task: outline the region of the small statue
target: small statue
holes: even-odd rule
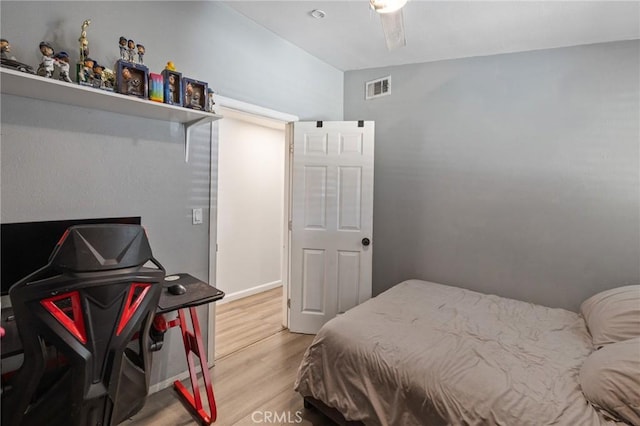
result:
[[[105,90],[113,91],[115,86],[115,74],[112,69],[107,68],[103,68],[102,75],[102,80],[103,84],[102,88]]]
[[[172,104],[177,104],[178,100],[176,94],[179,93],[177,89],[177,85],[176,78],[174,74],[169,74],[169,98],[167,103]]]
[[[137,44],[136,47],[137,47],[138,63],[140,64],[144,64],[143,59],[145,53],[145,49],[144,45],[140,44]]]
[[[55,64],[59,69],[59,80],[68,82],[72,82],[72,81],[69,75],[70,66],[69,61],[69,56],[67,52],[62,51],[54,56]]]
[[[168,61],[165,67],[165,69],[169,70],[170,71],[176,71],[176,69],[174,63],[172,61]]]
[[[92,86],[96,88],[102,88],[103,84],[103,74],[104,67],[96,62],[95,62],[92,69],[93,75],[93,77]]]
[[[43,76],[50,79],[53,75],[54,67],[54,60],[53,56],[54,54],[54,50],[50,44],[44,41],[42,41],[39,45],[40,52],[42,53],[42,60],[38,68],[37,73],[38,75]]]
[[[215,103],[214,98],[214,92],[211,88],[207,88],[207,111],[211,113],[215,114],[214,107]]]
[[[1,40],[0,38],[0,54],[1,58],[6,59],[10,59],[7,54],[8,53],[10,52],[11,48],[10,44],[9,44],[8,40],[2,38]]]
[[[88,44],[89,44],[86,31],[87,27],[91,24],[91,20],[87,19],[82,23],[81,30],[81,34],[78,40],[80,43],[80,62],[82,63],[89,54]]]
[[[82,65],[82,69],[78,76],[81,84],[88,85],[93,85],[93,81],[94,77],[93,68],[95,64],[94,60],[88,57],[84,61]]]
[[[126,60],[127,58],[127,39],[123,36],[122,35],[119,39],[119,43],[120,59],[122,60]]]
[[[135,61],[135,54],[136,52],[135,43],[133,40],[129,39],[127,43],[127,51],[128,55],[127,56],[127,61],[130,62],[134,63]]]

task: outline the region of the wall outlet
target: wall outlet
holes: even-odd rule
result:
[[[200,224],[204,223],[203,222],[203,212],[202,208],[196,208],[192,210],[192,221],[193,225]]]

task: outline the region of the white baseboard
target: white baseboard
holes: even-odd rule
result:
[[[176,380],[181,381],[189,377],[189,370],[181,373],[175,376],[162,381],[153,385],[149,386],[149,395],[160,391],[172,385]]]
[[[246,297],[266,291],[277,287],[282,286],[282,280],[276,281],[260,285],[247,289],[225,295],[223,299],[217,302],[218,306],[220,304],[228,303],[228,302]]]

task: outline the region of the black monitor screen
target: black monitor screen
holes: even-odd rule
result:
[[[0,256],[1,260],[0,266],[1,295],[6,295],[13,284],[38,269],[46,265],[53,250],[67,228],[74,225],[114,223],[129,224],[141,224],[141,217],[132,217],[103,218],[49,221],[14,223],[0,223]]]

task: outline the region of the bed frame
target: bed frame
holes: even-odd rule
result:
[[[342,414],[337,409],[328,406],[321,401],[316,399],[312,397],[304,397],[304,409],[314,409],[318,411],[337,425],[342,426],[365,426],[363,422],[357,421],[350,421],[346,420]]]

